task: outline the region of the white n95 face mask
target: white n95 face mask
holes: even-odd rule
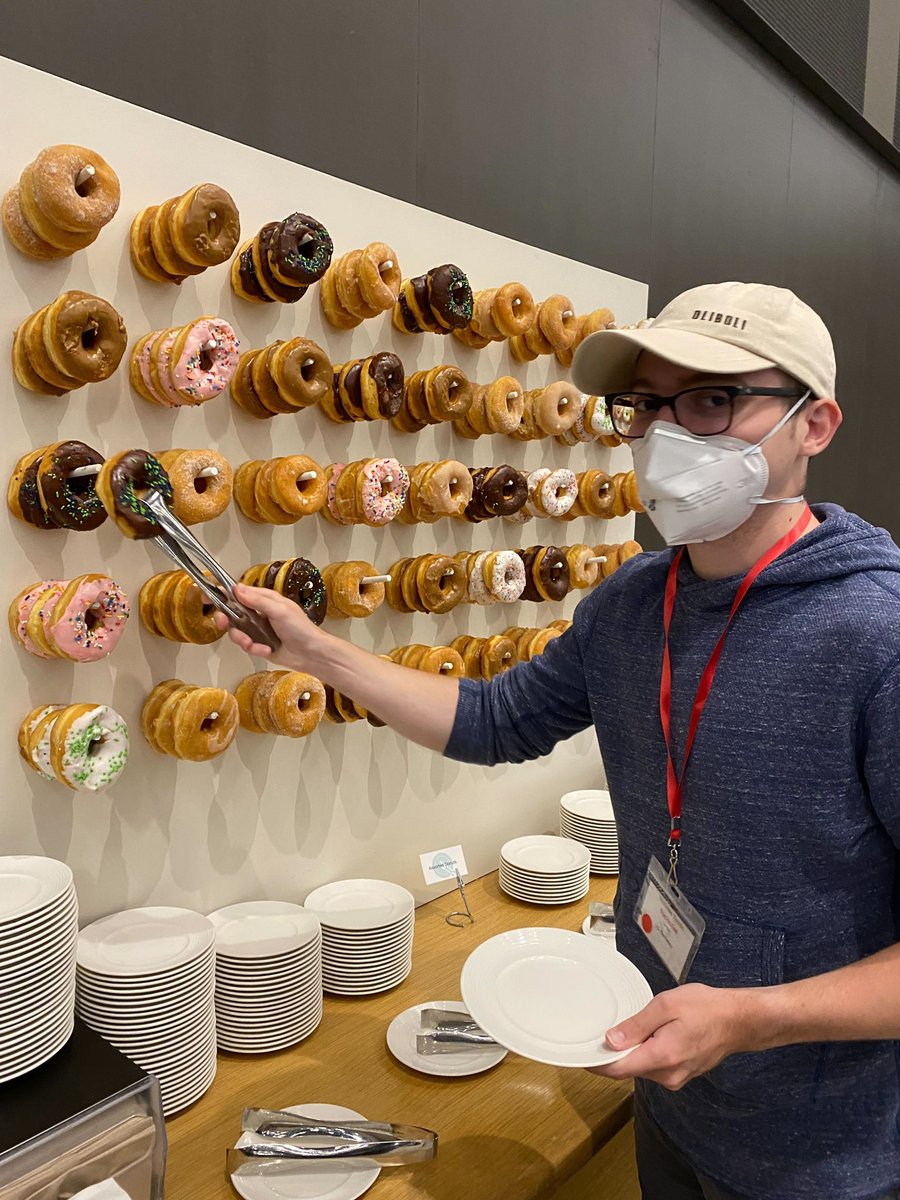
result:
[[[782,428],[808,397],[808,391],[760,441],[754,444],[725,434],[702,437],[694,435],[678,424],[658,419],[653,422],[645,436],[633,442],[632,447],[636,480],[641,500],[653,524],[669,546],[717,540],[733,532],[748,520],[758,504],[803,502],[804,496],[771,499],[763,497],[769,478],[769,467],[760,447]]]

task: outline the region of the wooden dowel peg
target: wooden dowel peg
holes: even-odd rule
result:
[[[302,362],[302,367],[305,368],[314,365],[315,360],[311,356]]]
[[[313,471],[307,471],[298,476],[297,479],[298,482],[303,482],[315,479],[317,478],[317,472]]]
[[[93,476],[99,474],[101,468],[101,464],[89,464],[75,469],[69,473],[69,478],[79,478]]]
[[[607,556],[602,555],[600,556],[594,556],[587,559],[586,562],[590,564],[597,563],[601,564],[607,562]]]
[[[379,264],[379,271],[381,272],[389,270],[393,268],[394,264],[393,260],[389,259]]]
[[[198,474],[197,478],[205,478],[216,477],[219,473],[219,469],[214,466],[203,468]]]
[[[75,179],[75,185],[76,189],[84,184],[95,175],[96,171],[95,167],[89,163],[81,169]]]
[[[360,581],[360,586],[365,586],[378,583],[390,583],[393,577],[389,574],[383,574],[367,577],[363,577]]]

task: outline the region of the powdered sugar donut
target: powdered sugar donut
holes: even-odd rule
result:
[[[219,318],[205,317],[186,325],[177,335],[170,356],[172,381],[183,402],[199,404],[215,397],[225,390],[235,372],[238,362],[238,340],[231,324]]]
[[[125,721],[116,711],[105,705],[70,705],[55,718],[50,736],[50,766],[55,776],[76,791],[96,792],[104,789],[114,782],[126,764],[128,756],[128,731]]]
[[[365,521],[372,525],[384,525],[393,520],[403,508],[409,488],[409,476],[406,470],[395,458],[367,460],[360,469],[360,505]]]
[[[566,468],[560,468],[549,472],[536,489],[536,505],[549,517],[558,518],[564,516],[572,507],[578,494],[578,483],[574,472]]]
[[[482,575],[485,585],[493,597],[501,603],[512,603],[520,598],[524,589],[526,580],[524,564],[520,556],[513,551],[507,550],[489,553],[481,567]]]
[[[53,609],[47,629],[48,639],[64,657],[79,663],[97,661],[107,656],[115,647],[124,629],[130,610],[128,596],[111,578],[98,574],[89,574],[74,579],[66,587]]]

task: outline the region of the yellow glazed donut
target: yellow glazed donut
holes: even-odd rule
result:
[[[500,333],[507,338],[524,334],[533,323],[535,318],[535,305],[531,293],[521,283],[511,282],[497,289],[491,305],[491,315],[495,326]]]
[[[358,282],[363,301],[371,308],[379,312],[392,308],[399,294],[402,278],[396,254],[392,248],[383,242],[372,242],[361,251],[357,266]]]
[[[378,575],[377,569],[370,563],[362,561],[350,561],[331,565],[322,572],[328,596],[328,615],[363,618],[368,616],[385,601],[385,583],[363,583],[364,578]]]
[[[270,495],[277,505],[288,513],[300,517],[314,514],[320,511],[325,503],[326,493],[326,476],[321,466],[314,460],[304,455],[293,455],[273,460],[267,480]],[[302,478],[311,474],[312,478]]]
[[[582,589],[594,586],[600,578],[600,563],[588,561],[596,556],[593,548],[585,544],[576,544],[565,548],[565,554],[569,565],[571,585],[576,588]]]
[[[270,726],[276,734],[297,738],[305,737],[319,726],[325,709],[325,691],[320,681],[313,676],[300,672],[290,671],[280,675],[267,694],[268,713]]]
[[[575,422],[581,409],[581,393],[573,384],[562,381],[552,384],[541,390],[531,406],[534,420],[539,429],[547,436],[554,436],[567,432]]]
[[[508,638],[501,635],[494,635],[483,640],[480,653],[480,663],[482,677],[488,680],[514,667],[517,661],[514,643]]]
[[[205,761],[222,753],[233,742],[238,726],[238,705],[233,695],[223,689],[211,687],[194,687],[181,696],[173,716],[173,741],[175,756],[192,761]]]
[[[555,294],[542,301],[537,312],[537,321],[541,332],[553,351],[569,349],[576,336],[578,324],[572,301],[564,295]]]
[[[434,513],[455,516],[461,515],[472,498],[473,486],[471,472],[458,460],[444,460],[437,463],[429,464],[419,483],[419,501]]]
[[[524,408],[523,390],[518,380],[510,376],[503,376],[487,386],[484,403],[487,424],[490,432],[509,434],[518,427],[522,419]],[[479,427],[473,422],[474,428]]]
[[[281,397],[296,407],[309,407],[318,403],[332,391],[333,366],[327,354],[317,343],[303,337],[296,337],[279,344],[267,362],[272,379]]]

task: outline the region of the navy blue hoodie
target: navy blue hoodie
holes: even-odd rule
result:
[[[887,534],[832,504],[813,507],[821,523],[759,575],[732,625],[698,730],[684,785],[680,886],[706,919],[706,931],[687,979],[715,986],[758,987],[814,976],[866,957],[900,940],[900,552]],[[668,818],[658,696],[663,646],[662,611],[665,579],[673,550],[632,558],[577,606],[573,626],[540,657],[487,683],[464,680],[447,756],[488,765],[536,758],[584,727],[595,727],[618,822],[621,868],[616,904],[618,949],[638,966],[656,992],[676,986],[632,918],[651,854],[666,862]],[[676,1093],[644,1080],[638,1083],[651,1115],[699,1171],[751,1200],[869,1200],[900,1184],[900,1042],[868,1041],[787,1046],[764,1052],[735,1054]],[[670,639],[673,673],[672,732],[677,770],[697,682],[726,618],[740,579],[703,580],[682,562]]]

